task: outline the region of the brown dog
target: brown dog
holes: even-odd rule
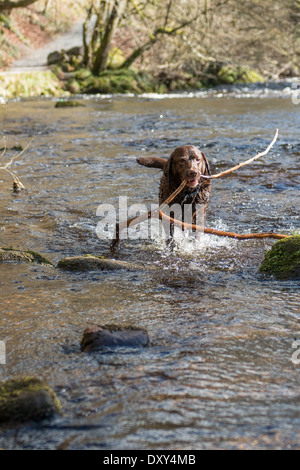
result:
[[[138,163],[146,167],[159,168],[163,170],[163,174],[160,181],[159,200],[160,205],[176,190],[183,180],[187,181],[185,188],[174,198],[170,205],[179,204],[182,208],[182,221],[183,219],[183,212],[185,203],[191,205],[192,211],[192,222],[196,223],[197,213],[202,215],[202,226],[205,222],[206,208],[209,200],[211,189],[211,179],[201,178],[201,175],[210,175],[210,167],[206,155],[197,148],[191,145],[186,145],[175,149],[168,159],[157,157],[142,157],[137,159]],[[173,236],[174,228],[171,227],[170,235]]]

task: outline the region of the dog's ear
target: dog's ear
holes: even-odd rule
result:
[[[152,168],[158,168],[163,170],[167,160],[165,159],[167,158],[155,157],[139,157],[138,159],[137,157],[137,162],[141,165]]]
[[[167,177],[168,181],[173,173],[172,167],[173,165],[173,154],[171,154],[170,157],[166,161],[163,168],[164,175]]]
[[[208,160],[206,156],[203,152],[201,152],[202,158],[203,160],[201,173],[204,175],[209,176],[211,175],[210,166]]]

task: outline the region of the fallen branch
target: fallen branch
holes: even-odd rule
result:
[[[159,220],[167,220],[175,225],[180,227],[184,229],[188,229],[196,231],[200,231],[204,233],[227,237],[242,240],[246,239],[263,238],[268,238],[281,239],[290,237],[290,235],[273,233],[273,232],[260,233],[240,234],[232,232],[228,232],[210,228],[198,226],[199,225],[185,223],[179,220],[172,218],[160,211],[159,214]]]
[[[5,171],[11,175],[14,181],[13,184],[13,189],[16,193],[17,192],[21,190],[26,188],[25,187],[19,178],[10,170],[7,168],[13,163],[16,158],[18,158],[26,151],[33,139],[33,137],[27,144],[21,152],[10,159],[10,161],[5,164],[6,165],[0,167],[0,171],[1,170]],[[4,156],[7,149],[5,138],[4,140],[4,148],[2,153],[0,157],[1,158]]]
[[[290,235],[284,234],[280,234],[272,232],[256,233],[240,234],[232,232],[223,231],[206,227],[199,226],[195,224],[186,223],[177,219],[172,218],[164,213],[159,209],[156,211],[149,211],[136,218],[131,218],[124,222],[123,223],[121,229],[118,223],[116,228],[115,238],[111,244],[111,254],[113,254],[115,249],[119,242],[120,238],[120,233],[122,229],[128,228],[138,224],[148,219],[154,218],[157,214],[160,220],[166,220],[175,225],[184,229],[191,230],[223,237],[233,238],[238,240],[255,239],[270,238],[277,239],[281,239],[290,237]]]
[[[278,136],[278,128],[272,141],[269,145],[264,151],[259,153],[253,157],[229,169],[217,174],[208,176],[206,175],[201,175],[201,178],[213,179],[221,177],[234,171],[242,167],[251,163],[261,157],[267,154],[272,147],[276,141]]]
[[[153,217],[158,214],[164,208],[179,194],[186,184],[186,180],[183,180],[179,187],[165,200],[157,210],[153,211],[149,211],[137,217],[132,218],[128,219],[120,224],[117,223],[115,231],[114,238],[110,246],[111,252],[112,254],[115,248],[118,244],[120,239],[120,234],[122,230],[128,228],[144,221]]]

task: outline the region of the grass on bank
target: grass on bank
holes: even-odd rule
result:
[[[60,97],[81,94],[122,94],[131,93],[135,94],[146,93],[165,93],[169,92],[197,90],[219,84],[234,84],[264,82],[263,77],[253,70],[247,67],[220,66],[215,72],[214,80],[200,80],[197,76],[187,73],[179,73],[170,75],[158,76],[151,75],[150,73],[131,69],[107,70],[103,72],[98,76],[94,76],[89,70],[82,68],[65,73],[59,64],[51,70],[10,74],[0,74],[0,97],[8,99],[44,96]]]

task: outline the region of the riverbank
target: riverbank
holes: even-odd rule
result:
[[[96,76],[84,66],[82,43],[82,26],[79,22],[75,32],[69,29],[80,17],[82,23],[85,15],[78,5],[75,10],[73,3],[65,2],[62,10],[57,10],[57,2],[50,3],[46,10],[44,2],[40,1],[30,7],[17,9],[8,16],[0,16],[1,35],[2,40],[0,58],[0,98],[2,102],[12,99],[44,96],[63,97],[80,94],[116,94],[164,93],[186,91],[198,91],[220,85],[234,85],[258,83],[298,75],[292,59],[285,64],[286,58],[279,56],[274,63],[268,57],[267,52],[271,46],[266,48],[266,58],[255,59],[258,48],[256,44],[250,47],[247,57],[242,56],[240,48],[230,50],[230,54],[222,51],[224,41],[216,24],[212,25],[211,35],[216,27],[219,33],[214,36],[214,44],[217,54],[200,55],[195,48],[191,56],[188,48],[183,50],[178,62],[171,60],[173,43],[166,43],[165,53],[169,57],[160,57],[160,47],[158,43],[130,68],[120,68],[131,50],[127,43],[132,35],[123,24],[113,41],[105,71]],[[70,42],[61,34],[70,31]],[[183,47],[186,41],[183,35],[178,44]],[[228,10],[227,14],[230,19],[234,12]],[[72,21],[70,17],[68,4],[72,10]],[[234,43],[241,45],[241,38]],[[16,67],[19,62],[22,67]]]
[[[200,81],[198,76],[181,72],[176,73],[151,75],[150,73],[131,69],[108,70],[95,77],[88,69],[80,68],[67,73],[61,65],[57,65],[51,68],[43,70],[5,73],[0,74],[0,100],[4,101],[9,99],[35,97],[41,96],[66,97],[78,94],[108,94],[129,93],[133,94],[148,93],[163,93],[181,91],[199,90],[221,84],[236,84],[264,82],[264,78],[251,69],[246,67],[234,68],[222,65],[212,78]]]

